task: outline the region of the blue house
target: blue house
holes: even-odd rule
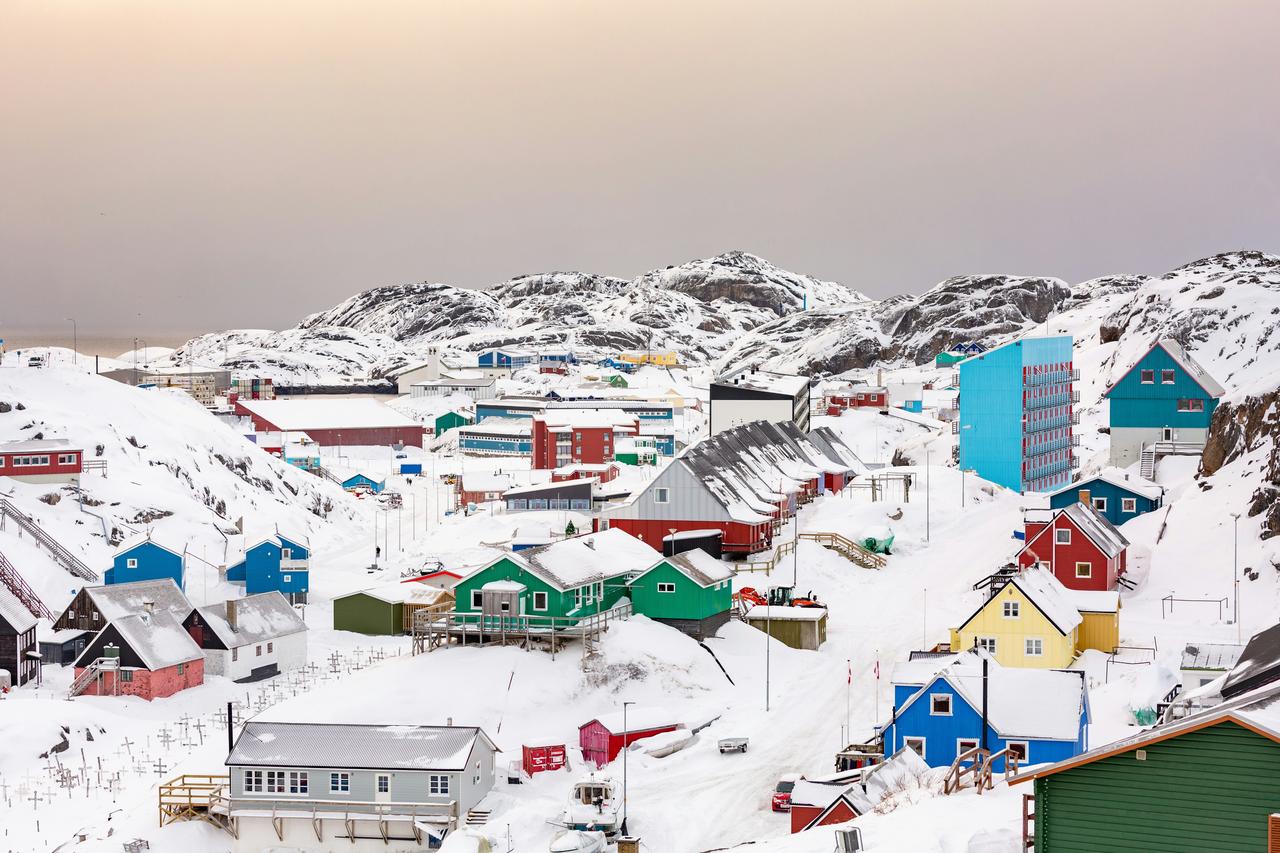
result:
[[[1173,339],[1159,339],[1104,395],[1110,402],[1110,463],[1124,468],[1140,460],[1144,449],[1151,448],[1160,456],[1157,442],[1168,445],[1167,452],[1180,452],[1179,447],[1197,453],[1203,448],[1213,412],[1226,390]]]
[[[959,362],[959,418],[952,427],[958,434],[958,461],[961,468],[1015,491],[1051,492],[1068,484],[1076,464],[1072,449],[1079,442],[1072,429],[1079,422],[1073,407],[1079,396],[1071,386],[1079,377],[1072,364],[1073,339],[1069,336],[1024,338]]]
[[[385,480],[377,480],[365,474],[357,474],[343,481],[342,486],[345,490],[353,492],[358,491],[369,491],[375,494],[380,494],[385,488]]]
[[[227,581],[245,584],[246,595],[275,591],[282,593],[291,603],[306,603],[309,586],[309,543],[305,537],[282,534],[277,531],[258,540],[245,549],[244,559],[227,569]]]
[[[184,555],[156,542],[147,533],[122,542],[113,558],[113,566],[104,572],[104,584],[109,585],[171,578],[179,588],[183,588],[184,572]]]
[[[1087,502],[1113,525],[1118,527],[1127,521],[1161,507],[1163,503],[1164,488],[1135,474],[1114,467],[1105,469],[1098,474],[1071,484],[1050,495],[1050,508],[1055,509],[1064,509],[1077,501]]]
[[[513,370],[537,363],[538,355],[530,351],[511,349],[496,348],[480,352],[477,356],[477,365],[483,369],[505,368]]]
[[[955,655],[911,661],[896,665],[893,678],[895,712],[883,731],[884,754],[890,754],[905,746],[917,751],[931,767],[949,767],[957,756],[975,747],[984,747],[994,755],[1007,747],[1019,757],[1019,766],[1059,761],[1086,752],[1089,708],[1083,673],[1072,671],[1003,667],[979,649]],[[987,667],[985,716],[983,706],[984,661]],[[996,759],[992,768],[1003,773],[1004,759]]]

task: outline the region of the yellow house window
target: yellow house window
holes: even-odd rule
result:
[[[1002,607],[1002,613],[1004,618],[1015,619],[1019,617],[1020,613],[1020,603],[1017,601],[1004,601]]]
[[[1091,577],[1091,570],[1092,566],[1091,562],[1077,562],[1075,565],[1075,576],[1078,578],[1087,578]]]
[[[1025,639],[1025,655],[1032,657],[1037,657],[1042,656],[1044,651],[1043,646],[1043,639],[1029,637]]]

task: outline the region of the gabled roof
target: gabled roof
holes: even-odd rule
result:
[[[403,603],[429,605],[452,598],[454,594],[452,590],[424,583],[398,582],[357,590],[335,597],[335,601],[358,595],[364,595],[389,604]]]
[[[1171,338],[1163,338],[1155,341],[1149,349],[1138,359],[1103,393],[1106,398],[1148,355],[1157,348],[1164,350],[1182,370],[1212,398],[1223,397],[1227,391],[1209,373],[1184,350],[1180,343]]]
[[[1060,516],[1064,516],[1092,542],[1108,558],[1115,558],[1128,547],[1129,542],[1120,531],[1092,507],[1077,501],[1061,509],[1049,511],[1046,516],[1045,526],[1028,539],[1018,555],[1031,549],[1033,544],[1047,535],[1047,531],[1054,529],[1054,521]]]
[[[18,634],[26,633],[36,626],[37,619],[6,586],[0,585],[0,617]]]
[[[72,445],[68,439],[55,438],[53,439],[33,439],[13,441],[0,443],[0,454],[43,452],[58,452],[81,451],[80,447]]]
[[[824,825],[825,821],[843,804],[856,816],[860,816],[872,810],[875,806],[866,796],[860,793],[853,787],[841,794],[821,811],[815,818],[805,825],[804,830]]]
[[[658,728],[677,727],[681,726],[681,720],[661,706],[637,706],[627,710],[625,728],[623,721],[623,713],[620,711],[596,717],[580,725],[580,729],[590,725],[594,722],[599,724],[612,734],[634,733]]]
[[[123,617],[143,612],[147,603],[153,604],[155,610],[165,610],[182,622],[194,607],[170,577],[157,580],[150,580],[101,586],[85,587],[84,591],[101,614],[104,621],[108,623]]]
[[[666,557],[664,557],[637,575],[637,580],[661,565],[669,565],[703,588],[732,579],[734,572],[730,566],[699,548]]]
[[[483,731],[476,727],[302,723],[251,720],[245,724],[226,760],[226,765],[305,767],[331,767],[383,770],[464,770],[477,741],[495,751],[499,750]]]
[[[204,621],[228,649],[262,642],[306,631],[306,624],[280,592],[272,591],[248,596],[235,600],[237,628],[233,630],[227,619],[227,601],[197,608]]]
[[[1154,501],[1161,499],[1165,488],[1136,474],[1132,474],[1117,467],[1108,467],[1094,475],[1069,484],[1051,493],[1050,498],[1069,492],[1076,492],[1096,481],[1104,482],[1131,493]]]
[[[146,531],[123,540],[117,547],[114,556],[120,556],[145,544],[150,543],[176,556],[182,557],[183,553],[154,539],[151,531]]]
[[[468,573],[464,581],[486,570],[502,560],[513,562],[561,592],[642,571],[653,565],[660,557],[660,553],[640,540],[616,528],[611,528],[599,532],[570,538],[520,551],[505,554]]]
[[[1008,583],[1016,587],[1046,618],[1063,636],[1067,635],[1083,621],[1074,601],[1059,580],[1048,570],[1036,566],[1024,570],[1013,576]],[[955,630],[960,631],[979,614],[996,601],[1005,586],[1001,586]]]
[[[118,632],[123,643],[139,657],[148,670],[155,671],[179,664],[203,658],[203,652],[183,627],[180,621],[169,611],[157,609],[151,614],[138,614],[125,616],[112,620],[100,632],[113,628]],[[94,649],[92,640],[77,659],[75,665],[84,665],[85,657]]]

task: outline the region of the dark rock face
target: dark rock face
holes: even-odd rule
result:
[[[1256,450],[1263,450],[1261,483],[1252,496],[1248,513],[1249,517],[1263,516],[1263,539],[1280,534],[1280,388],[1267,394],[1249,397],[1236,404],[1222,403],[1214,412],[1199,472],[1201,476],[1210,476],[1226,465]]]

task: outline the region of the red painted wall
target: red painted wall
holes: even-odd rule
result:
[[[522,750],[522,763],[524,771],[529,774],[540,772],[559,770],[567,765],[567,751],[564,744],[545,746],[535,746],[523,745]]]
[[[816,806],[800,805],[792,804],[790,808],[790,830],[793,834],[803,831],[810,821],[817,817],[821,814],[822,808]]]
[[[78,449],[67,449],[60,451],[44,451],[32,452],[0,453],[3,464],[0,468],[0,476],[16,476],[62,474],[68,475],[82,473],[82,451]],[[27,466],[14,466],[13,458],[19,456],[25,457],[38,456],[49,456],[49,465]],[[59,455],[69,454],[74,456],[74,462],[66,464],[58,464]]]
[[[572,437],[570,462],[601,464],[613,461],[614,455],[613,427],[576,427],[568,431]],[[534,418],[532,428],[532,468],[545,470],[553,469],[560,466],[556,456],[555,435],[541,418]]]
[[[597,767],[601,767],[613,760],[625,746],[648,737],[676,730],[675,725],[630,732],[624,736],[610,732],[596,720],[580,727],[580,746],[583,752],[584,760],[595,763]]]
[[[622,518],[613,518],[609,520],[609,527],[620,529],[660,550],[663,538],[670,534],[673,528],[677,531],[719,529],[724,534],[722,548],[724,553],[747,554],[765,550],[772,545],[771,521],[753,525],[735,522],[712,522],[701,520],[649,520]]]
[[[1052,572],[1067,589],[1094,591],[1115,590],[1117,578],[1126,568],[1126,552],[1122,551],[1117,558],[1110,559],[1062,512],[1055,516],[1049,530],[1044,530],[1045,524],[1027,524],[1025,532],[1027,546],[1019,557],[1019,565],[1026,568],[1040,561],[1048,562]],[[1092,562],[1091,577],[1077,578],[1075,572],[1075,562]],[[1071,529],[1071,544],[1055,544],[1057,529]]]
[[[136,696],[148,700],[168,697],[184,689],[197,686],[203,683],[204,660],[200,658],[187,663],[182,674],[178,673],[177,665],[154,671],[141,669],[133,670],[133,679],[129,681],[120,681],[115,695],[127,695]],[[103,688],[102,695],[113,696],[112,683],[116,677],[115,672],[105,672],[103,679]],[[96,680],[82,695],[98,695]],[[76,667],[75,676],[79,677],[84,672],[85,667]]]

